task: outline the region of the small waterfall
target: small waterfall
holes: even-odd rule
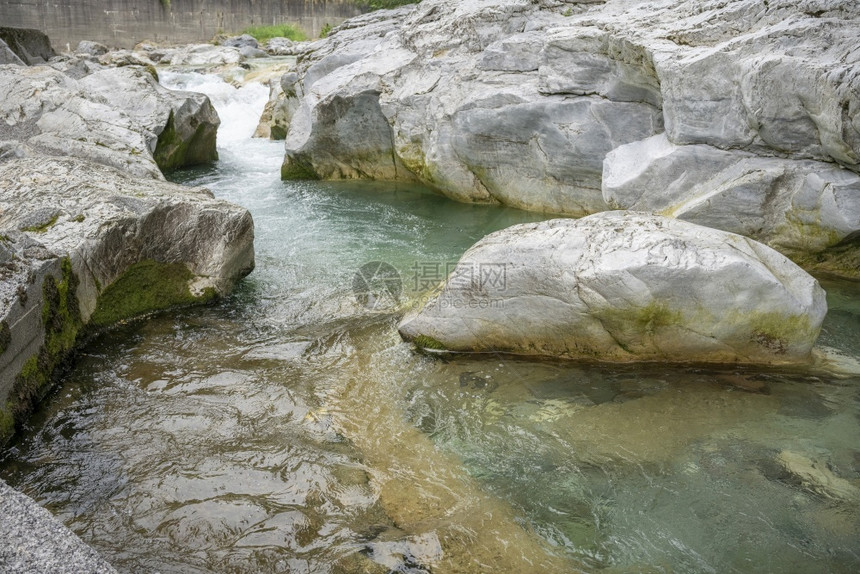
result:
[[[161,84],[169,89],[199,92],[208,95],[222,122],[218,132],[218,146],[230,147],[233,143],[250,138],[253,134],[268,98],[268,88],[260,83],[248,83],[237,88],[216,75],[193,72],[164,71],[160,69],[159,74]]]

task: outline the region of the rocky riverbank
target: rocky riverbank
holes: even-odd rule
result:
[[[0,441],[6,440],[43,396],[80,338],[127,318],[172,306],[206,302],[229,292],[235,283],[254,268],[253,221],[246,209],[213,198],[208,190],[166,183],[163,172],[216,159],[216,134],[220,120],[206,95],[161,88],[152,65],[115,65],[115,59],[100,60],[98,45],[85,46],[96,54],[56,57],[28,67],[21,61],[0,67],[0,241]],[[20,45],[26,45],[27,31],[20,31]]]
[[[417,180],[452,198],[470,202],[501,203],[530,210],[579,216],[615,208],[651,211],[751,237],[772,246],[810,269],[860,278],[858,235],[860,228],[860,69],[856,41],[860,28],[860,10],[853,0],[694,2],[687,0],[577,2],[502,0],[497,2],[426,0],[419,5],[365,15],[346,22],[325,39],[307,46],[295,72],[283,76],[269,114],[270,134],[287,138],[283,178]]]

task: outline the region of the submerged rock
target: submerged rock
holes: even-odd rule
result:
[[[860,484],[857,480],[853,482],[835,475],[826,462],[819,460],[814,460],[798,452],[782,450],[777,457],[778,462],[792,478],[799,482],[802,487],[822,496],[829,498],[855,503],[860,503]]]
[[[150,73],[142,68],[115,68],[96,71],[79,79],[47,66],[22,67],[6,66],[0,70],[0,141],[17,142],[16,155],[64,155],[84,158],[119,168],[139,177],[163,179],[162,171],[217,159],[215,137],[219,120],[207,97],[202,95],[168,90],[158,85]]]
[[[826,311],[825,296],[817,281],[781,254],[748,238],[664,217],[638,213],[607,212],[576,220],[563,219],[515,226],[487,236],[466,252],[440,292],[418,312],[404,319],[398,329],[403,337],[426,349],[468,352],[499,352],[611,361],[665,361],[778,364],[808,361]]]
[[[231,290],[236,281],[254,269],[253,223],[248,210],[214,198],[208,190],[137,178],[116,169],[78,158],[38,157],[0,162],[0,343],[0,437],[8,436],[14,421],[21,421],[50,387],[54,370],[62,363],[85,328],[99,328],[133,316],[176,305],[208,301]]]

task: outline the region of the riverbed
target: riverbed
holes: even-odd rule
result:
[[[209,307],[179,310],[124,324],[85,344],[59,386],[0,460],[0,477],[43,504],[122,572],[593,572],[857,572],[860,563],[860,377],[813,369],[719,369],[697,365],[610,365],[517,359],[502,356],[440,357],[418,353],[395,333],[399,317],[431,291],[467,248],[488,232],[545,216],[506,208],[458,204],[415,186],[373,183],[282,182],[278,176],[284,144],[251,138],[268,91],[256,83],[237,89],[214,76],[162,71],[165,85],[208,92],[221,117],[218,164],[173,174],[174,181],[209,187],[216,195],[249,208],[255,219],[257,268],[228,298]],[[830,308],[819,343],[829,353],[860,361],[860,284],[822,279]],[[370,305],[354,292],[356,273],[377,261],[393,267],[400,287],[384,305]]]

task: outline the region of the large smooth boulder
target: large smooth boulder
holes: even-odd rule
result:
[[[264,49],[268,54],[278,56],[289,56],[294,55],[301,50],[302,43],[294,41],[284,37],[275,37],[267,41],[264,46]]]
[[[0,40],[27,65],[34,65],[44,63],[51,59],[55,54],[47,35],[40,31],[35,29],[6,27],[0,25]]]
[[[0,68],[0,139],[20,141],[31,155],[66,155],[86,158],[122,169],[138,177],[157,179],[162,177],[147,143],[154,135],[137,124],[123,111],[112,107],[100,97],[85,93],[72,77],[46,66]]]
[[[0,283],[0,425],[0,435],[8,435],[13,420],[20,422],[50,386],[54,369],[62,363],[85,328],[109,326],[119,320],[176,305],[204,302],[229,292],[236,282],[254,269],[253,222],[248,210],[214,198],[209,190],[138,178],[111,167],[78,158],[41,157],[10,160],[0,163],[0,257],[4,271]]]
[[[785,0],[766,3],[741,0],[721,8],[716,5],[709,10],[715,17],[711,25],[698,30],[688,25],[681,31],[676,24],[675,41],[689,43],[690,48],[660,55],[656,67],[660,78],[667,133],[671,141],[680,144],[708,144],[727,149],[744,148],[761,154],[839,162],[856,170],[860,168],[860,77],[857,38],[860,27],[860,7],[854,0],[812,0],[801,3]],[[701,15],[696,15],[697,22],[705,22]],[[735,28],[739,21],[744,23],[741,29]]]
[[[192,165],[216,159],[215,134],[219,122],[217,115],[206,97],[199,94],[170,91],[160,86],[144,68],[118,68],[97,71],[79,79],[47,66],[20,67],[7,66],[0,68],[0,141],[17,141],[18,155],[64,155],[84,158],[122,169],[138,177],[163,179],[162,172],[186,165]]]
[[[110,51],[107,46],[98,42],[87,40],[81,40],[78,44],[75,50],[76,54],[86,55],[94,57],[98,57],[108,53]]]
[[[131,50],[113,50],[101,55],[98,59],[99,63],[103,65],[112,67],[133,66],[154,66],[155,62],[149,57],[149,54],[143,51]]]
[[[259,133],[287,134],[283,178],[360,178],[417,180],[447,196],[460,201],[504,204],[530,210],[580,216],[621,206],[662,211],[654,205],[696,200],[704,182],[715,177],[713,167],[696,159],[704,154],[733,164],[710,203],[689,218],[760,239],[817,269],[857,276],[858,255],[851,173],[860,173],[860,55],[855,46],[860,23],[860,4],[852,0],[734,0],[728,3],[685,0],[566,2],[425,0],[416,5],[368,14],[343,22],[327,39],[304,45],[288,91],[274,91]],[[648,183],[638,207],[623,197],[631,194],[604,180],[607,173],[634,173],[648,161],[647,176],[630,181],[629,190]],[[634,146],[661,136],[668,145],[695,147],[674,151],[672,162],[637,157]],[[685,199],[671,173],[657,173],[667,165],[697,189]],[[671,199],[656,181],[672,180]],[[809,206],[820,194],[822,207]],[[767,198],[768,205],[754,205],[758,198]],[[842,190],[830,195],[830,183]],[[743,193],[743,200],[724,200]]]
[[[427,349],[469,352],[497,352],[607,361],[666,361],[777,364],[807,361],[826,312],[825,295],[816,280],[778,252],[748,238],[665,217],[631,212],[607,212],[576,220],[564,219],[514,226],[487,236],[466,252],[442,289],[420,311],[405,318],[398,328],[402,336]]]
[[[220,43],[221,46],[240,48],[244,47],[259,48],[259,43],[254,37],[248,34],[242,34],[242,35],[230,37]]]
[[[410,180],[415,178],[448,196],[461,201],[502,203],[527,209],[581,215],[606,209],[600,189],[603,158],[615,146],[648,137],[663,129],[655,72],[635,61],[617,63],[613,69],[629,80],[605,81],[604,91],[560,81],[559,74],[579,66],[581,74],[606,63],[587,51],[606,43],[589,31],[578,46],[579,31],[523,32],[534,6],[521,0],[488,3],[436,1],[383,14],[367,15],[340,26],[329,40],[311,45],[299,62],[299,82],[293,97],[298,99],[286,141],[286,156],[282,170],[284,178],[316,177],[326,179],[365,178]],[[348,135],[356,126],[364,129],[361,139]]]
[[[608,154],[604,164],[603,181],[603,198],[614,208],[661,213],[703,225],[752,237],[818,269],[848,276],[860,276],[860,268],[853,250],[844,248],[860,233],[860,175],[834,163],[766,157],[738,150],[725,150],[707,145],[675,145],[663,134],[645,140],[619,147]]]
[[[147,142],[161,171],[171,171],[177,168],[211,162],[217,159],[216,138],[220,120],[208,97],[200,93],[172,90],[162,87],[150,73],[140,67],[128,67],[99,71],[82,78],[79,83],[86,93],[97,94],[114,107],[124,111],[135,121],[157,137]]]

